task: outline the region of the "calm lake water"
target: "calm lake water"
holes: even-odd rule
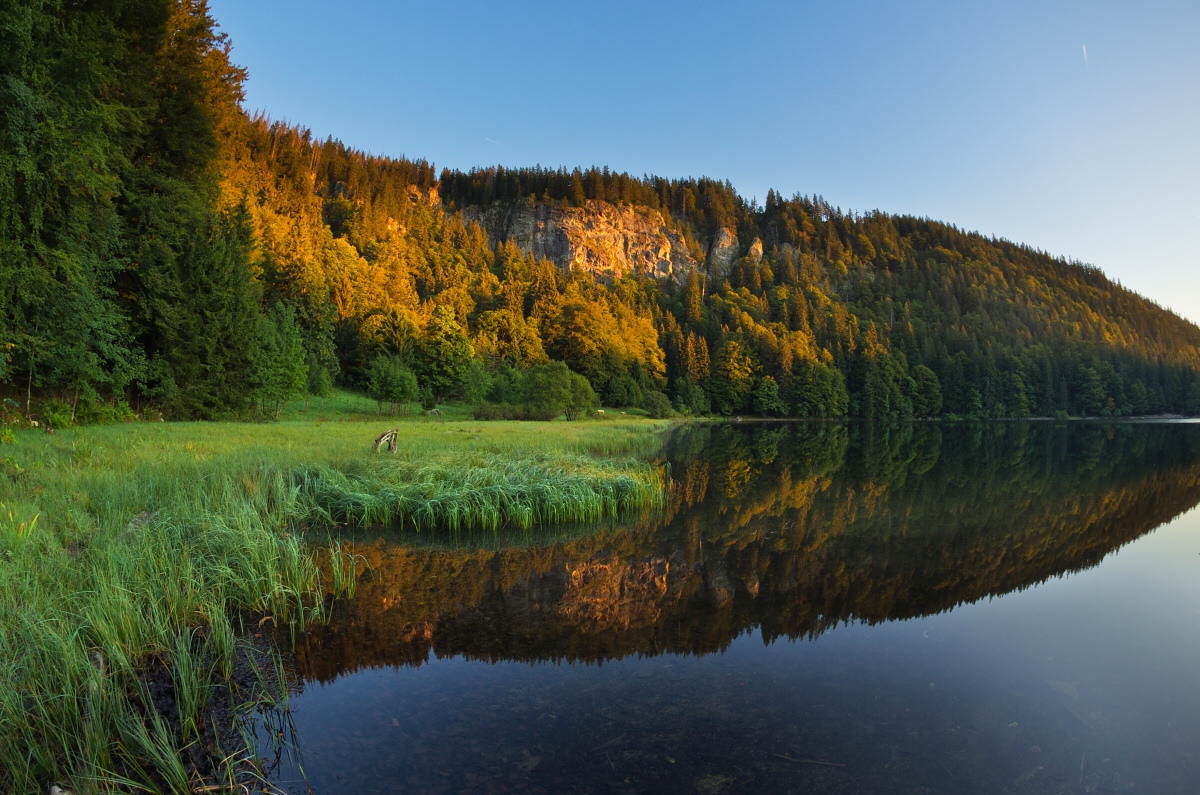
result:
[[[289,714],[269,716],[257,729],[276,786],[294,793],[529,792],[1200,793],[1200,475],[1200,423],[861,425],[716,426],[678,431],[665,449],[673,486],[666,515],[497,546],[492,538],[364,537],[356,548],[369,565],[353,602],[337,604],[332,625],[304,636],[286,663],[294,684]],[[272,746],[281,732],[291,748]]]

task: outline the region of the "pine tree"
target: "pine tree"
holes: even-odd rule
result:
[[[120,85],[127,72],[138,73],[140,23],[154,29],[165,19],[165,3],[122,18],[96,3],[79,7],[29,0],[15,0],[6,6],[0,38],[0,166],[0,353],[0,379],[20,379],[30,398],[35,387],[57,388],[74,398],[120,393],[140,369],[141,359],[113,293],[113,280],[123,266],[118,253],[119,223],[114,198],[119,194],[121,171],[129,163],[132,130],[143,111],[131,81]]]
[[[153,273],[155,289],[147,308],[155,333],[153,345],[169,377],[170,390],[161,395],[168,409],[180,416],[210,419],[244,407],[253,392],[254,376],[251,354],[259,313],[259,291],[249,268],[250,228],[244,209],[210,218],[191,232],[183,250],[169,261],[169,267]]]
[[[694,267],[689,273],[683,296],[684,304],[684,320],[689,324],[695,325],[701,322],[703,314],[703,296],[699,277]]]
[[[584,187],[584,178],[580,169],[575,169],[571,176],[570,185],[570,202],[573,207],[583,207],[586,202],[586,197]]]
[[[296,324],[294,311],[284,303],[274,303],[258,320],[254,345],[250,352],[250,359],[253,372],[254,394],[264,406],[268,402],[273,402],[276,418],[286,402],[305,393],[308,380],[308,364],[301,334]]]

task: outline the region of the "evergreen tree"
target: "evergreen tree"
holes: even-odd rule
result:
[[[251,365],[253,369],[254,394],[265,407],[267,402],[273,402],[276,418],[286,402],[303,394],[308,384],[308,364],[302,338],[291,308],[281,303],[274,303],[258,320],[254,346],[250,353]]]
[[[1079,413],[1085,416],[1099,416],[1104,415],[1108,400],[1099,374],[1095,368],[1085,365],[1080,365],[1078,369],[1076,393],[1076,406]]]
[[[0,37],[0,167],[0,352],[0,379],[20,381],[30,397],[35,387],[56,388],[77,398],[118,393],[141,371],[142,356],[131,338],[125,316],[116,301],[112,283],[122,267],[119,254],[119,218],[114,199],[120,190],[122,171],[130,156],[134,126],[145,112],[132,86],[117,82],[128,71],[135,82],[165,15],[166,4],[148,7],[141,14],[116,15],[106,5],[70,6],[36,0],[16,0],[6,6]]]
[[[182,251],[170,260],[170,268],[155,274],[156,288],[146,307],[154,329],[153,348],[169,373],[172,389],[163,395],[165,406],[180,416],[210,419],[245,406],[253,391],[254,377],[251,355],[258,318],[258,288],[251,275],[249,263],[249,228],[243,212],[208,219],[192,232]]]
[[[311,350],[306,355],[305,406],[307,412],[309,397],[325,398],[333,393],[333,379],[329,371]]]
[[[689,273],[684,293],[684,319],[687,323],[695,325],[701,322],[703,310],[703,297],[699,277],[694,267]]]
[[[911,399],[914,415],[921,417],[932,417],[940,414],[943,401],[940,384],[936,374],[930,368],[923,365],[917,365],[911,369],[911,378],[913,385],[913,390]]]
[[[1192,382],[1189,388],[1186,406],[1186,412],[1193,416],[1200,415],[1200,379]]]

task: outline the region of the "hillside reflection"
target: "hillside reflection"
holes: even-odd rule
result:
[[[420,665],[434,655],[486,660],[597,662],[631,655],[712,654],[755,627],[768,639],[815,637],[843,622],[876,622],[928,615],[1095,565],[1106,555],[1200,502],[1200,424],[1066,425],[1005,423],[982,426],[910,425],[707,427],[679,430],[664,449],[673,474],[669,506],[663,518],[521,547],[488,548],[459,539],[460,548],[433,547],[428,539],[365,538],[354,547],[371,569],[361,578],[354,601],[335,604],[335,621],[304,636],[293,660],[301,677],[322,682],[362,667]]]

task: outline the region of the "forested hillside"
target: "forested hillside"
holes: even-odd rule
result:
[[[727,182],[632,176],[603,169],[437,170],[427,161],[372,156],[241,108],[243,80],[202,0],[72,3],[20,0],[0,32],[0,185],[0,382],[14,412],[50,398],[55,415],[111,415],[120,401],[180,418],[228,416],[341,384],[368,389],[381,400],[470,400],[484,416],[542,416],[571,407],[645,405],[655,412],[752,413],[785,416],[1110,416],[1200,412],[1200,329],[1083,265],[926,219],[842,211],[818,197],[768,195],[764,207],[743,200]],[[531,210],[536,225],[631,217],[674,247],[671,268],[586,271],[534,253],[528,241],[487,220]],[[560,395],[538,407],[530,396]]]

